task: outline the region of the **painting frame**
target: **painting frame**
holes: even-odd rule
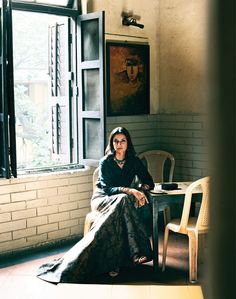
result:
[[[150,114],[150,46],[146,43],[140,43],[122,42],[106,41],[106,47],[107,81],[107,103],[106,108],[107,116],[122,116],[135,115]]]

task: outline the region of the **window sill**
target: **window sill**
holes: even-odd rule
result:
[[[36,168],[19,170],[18,168],[17,172],[18,176],[27,175],[38,174],[57,173],[68,171],[78,170],[80,169],[84,169],[85,167],[84,165],[76,164],[71,164],[67,165],[60,165],[49,167]]]

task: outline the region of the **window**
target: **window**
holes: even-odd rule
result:
[[[70,5],[72,1],[68,0],[70,1],[66,0],[23,0],[26,2],[32,3],[36,3],[49,4],[61,6],[70,7]]]
[[[95,165],[104,153],[104,101],[103,63],[104,52],[103,13],[94,13],[80,16],[76,10],[69,9],[65,10],[58,7],[45,10],[43,6],[21,5],[17,6],[17,2],[12,3],[12,13],[11,9],[11,3],[7,4],[7,0],[0,0],[1,6],[1,65],[1,80],[2,92],[0,98],[0,141],[4,146],[0,150],[0,176],[8,178],[22,172],[38,169],[54,169],[58,166]]]

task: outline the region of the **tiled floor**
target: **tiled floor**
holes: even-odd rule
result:
[[[1,262],[0,267],[0,290],[1,298],[8,299],[27,299],[68,298],[90,298],[113,299],[118,298],[118,292],[121,299],[130,298],[140,299],[141,298],[157,298],[153,295],[159,293],[158,299],[179,298],[203,299],[200,283],[203,275],[201,264],[199,268],[199,282],[193,286],[188,281],[188,244],[185,236],[181,236],[175,237],[174,235],[170,237],[167,258],[167,267],[164,273],[160,272],[158,275],[154,275],[151,262],[137,267],[131,270],[123,270],[118,277],[112,279],[107,275],[102,275],[95,280],[87,284],[61,284],[55,285],[42,281],[35,276],[37,268],[43,263],[60,256],[71,247],[71,245],[38,253],[34,253]]]

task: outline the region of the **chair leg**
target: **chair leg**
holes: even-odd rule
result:
[[[193,231],[188,233],[189,241],[189,281],[193,283],[197,281],[197,267],[198,249],[198,235]]]
[[[165,271],[166,258],[167,252],[168,239],[169,235],[169,229],[167,225],[165,228],[164,236],[163,245],[163,249],[162,264],[162,271]]]
[[[169,223],[171,219],[170,212],[170,207],[165,207],[163,211],[164,223],[165,226]]]
[[[96,218],[97,216],[98,218],[98,213],[96,211],[93,211],[89,212],[86,216],[84,226],[84,235],[88,233],[90,229]]]
[[[87,215],[85,220],[84,227],[84,232],[83,232],[85,236],[87,234],[90,229],[90,228],[92,224],[92,221]]]

